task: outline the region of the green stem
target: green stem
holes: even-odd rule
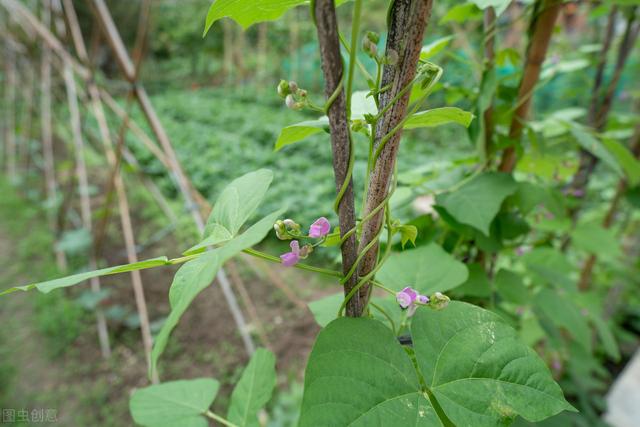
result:
[[[208,410],[203,414],[210,418],[228,427],[239,427],[239,426],[223,418],[209,410]]]
[[[313,266],[301,263],[297,263],[294,267],[300,269],[314,272],[326,275],[328,276],[341,278],[342,274],[337,271]],[[244,253],[272,262],[280,264],[282,260],[278,257],[259,251],[250,248],[243,250]]]
[[[361,10],[362,6],[362,0],[355,0],[352,23],[351,42],[350,55],[347,79],[346,92],[346,101],[347,119],[351,120],[351,102],[353,86],[353,77],[355,68],[355,64],[357,60],[357,46],[359,31]]]
[[[370,305],[380,312],[389,322],[391,326],[392,330],[395,336],[396,332],[395,323],[388,313],[380,306],[370,301]]]

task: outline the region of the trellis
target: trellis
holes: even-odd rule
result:
[[[2,157],[7,174],[13,182],[17,182],[19,152],[16,137],[15,108],[19,75],[16,69],[16,59],[29,56],[28,48],[40,44],[41,137],[47,201],[52,205],[58,200],[60,191],[55,168],[52,120],[52,65],[56,68],[66,90],[78,191],[80,198],[80,214],[82,227],[94,234],[94,247],[89,258],[89,268],[94,269],[99,258],[108,218],[108,213],[100,224],[93,224],[89,191],[89,180],[85,162],[86,139],[95,137],[82,128],[80,105],[84,102],[98,124],[98,138],[102,145],[109,169],[104,209],[109,213],[112,196],[115,192],[128,262],[137,262],[136,242],[121,168],[122,160],[137,166],[137,159],[124,143],[126,133],[130,131],[137,139],[166,169],[180,194],[197,230],[202,234],[205,226],[204,217],[211,209],[206,200],[195,188],[184,172],[169,138],[139,77],[139,72],[151,1],[143,0],[133,61],[126,48],[104,0],[85,0],[91,5],[94,18],[111,49],[122,75],[129,86],[124,108],[117,103],[107,88],[97,84],[99,71],[92,68],[72,0],[44,0],[38,4],[41,14],[39,19],[28,7],[16,0],[0,0],[0,6],[9,14],[0,30],[4,44],[5,89],[5,132]],[[220,269],[217,279],[248,354],[253,354],[255,347],[248,326],[225,271]],[[143,284],[139,270],[130,273],[140,322],[143,346],[149,363],[152,343]],[[102,355],[109,358],[110,348],[106,320],[103,312],[98,308],[96,312],[96,322]],[[174,223],[176,218],[152,180],[141,172],[140,178],[160,207]],[[139,106],[156,141],[129,115],[134,101]],[[254,307],[238,276],[234,271],[234,281],[241,291],[241,295],[253,321],[258,322]],[[304,306],[278,277],[268,270],[267,275],[299,308]],[[121,121],[116,141],[107,121],[105,106]],[[49,218],[50,230],[58,236],[62,232],[55,220],[60,213],[51,208]],[[56,246],[54,250],[60,270],[66,269],[65,253]],[[21,44],[12,33],[17,25],[26,37],[26,42]],[[92,292],[100,292],[100,280],[96,278],[91,280]],[[245,256],[244,261],[255,271],[265,271]],[[28,91],[33,91],[35,79],[31,78]],[[66,38],[73,49],[62,42]]]

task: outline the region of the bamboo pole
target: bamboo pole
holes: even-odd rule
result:
[[[98,89],[93,80],[88,80],[87,84],[89,95],[90,107],[98,123],[99,132],[109,167],[113,170],[117,165],[116,154]],[[136,250],[135,239],[128,201],[126,192],[121,174],[116,174],[114,182],[118,201],[118,207],[128,263],[134,263],[138,261]],[[140,271],[130,272],[136,305],[139,317],[144,351],[148,365],[150,365],[151,358],[152,340],[143,283]],[[65,1],[65,9],[70,27],[79,26],[73,5],[70,1]],[[83,40],[73,37],[74,31],[71,32],[75,44],[79,43],[76,47],[76,51],[81,55],[86,53]],[[159,379],[155,371],[152,377],[152,383],[158,383]],[[84,56],[83,60],[88,61],[88,56]],[[80,31],[75,31],[76,35]]]
[[[68,99],[69,108],[71,120],[71,126],[76,159],[76,173],[80,198],[81,217],[83,228],[90,233],[92,232],[92,219],[88,177],[85,162],[85,154],[84,141],[82,135],[80,116],[76,91],[76,86],[72,68],[70,64],[64,63],[64,78]],[[103,358],[110,358],[111,352],[108,330],[105,316],[103,311],[99,306],[95,309],[96,314],[97,328],[100,347]],[[101,291],[100,279],[97,277],[90,279],[90,285],[93,292],[97,294]],[[89,268],[93,270],[97,269],[97,264],[95,254],[92,250],[89,255]]]
[[[556,21],[562,6],[562,0],[538,0],[534,9],[531,27],[531,38],[527,50],[526,61],[518,93],[515,111],[510,125],[509,138],[515,144],[519,144],[526,119],[528,115],[532,98],[548,48]],[[512,172],[517,162],[515,146],[509,146],[504,150],[499,169],[503,172]]]
[[[6,125],[7,129],[4,154],[6,163],[7,174],[11,182],[15,182],[16,178],[16,131],[15,127],[16,113],[16,105],[15,107],[17,77],[15,67],[15,60],[16,56],[14,50],[8,47],[5,67],[6,73],[5,105],[6,109]]]
[[[44,45],[42,50],[41,75],[41,123],[42,145],[44,162],[45,192],[49,211],[48,214],[50,229],[54,234],[57,241],[59,235],[54,214],[52,210],[57,203],[58,186],[56,180],[52,129],[51,106],[51,53],[48,47]],[[45,0],[44,6],[42,10],[43,27],[48,31],[51,23],[51,17],[50,0]],[[66,256],[63,251],[59,250],[56,245],[54,251],[58,268],[64,272],[67,268]]]
[[[149,99],[145,89],[141,84],[135,84],[136,97],[153,131],[164,150],[167,157],[172,167],[170,171],[174,173],[178,184],[198,230],[202,233],[205,225],[202,215],[197,205],[193,201],[193,190],[183,171],[176,154],[166,133]],[[135,77],[135,68],[128,54],[104,0],[92,0],[96,16],[104,33],[116,56],[117,61],[126,79],[132,83],[137,83]],[[224,269],[221,268],[216,277],[221,287],[229,308],[236,323],[247,353],[251,355],[256,350],[252,339],[247,330],[246,322],[232,290]]]

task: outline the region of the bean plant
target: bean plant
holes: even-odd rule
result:
[[[525,155],[524,133],[534,142],[537,129],[526,124],[528,107],[562,1],[538,0],[532,5],[528,47],[516,101],[495,98],[504,85],[494,71],[495,55],[482,63],[480,89],[471,95],[471,112],[452,106],[428,108],[433,94],[442,88],[446,70],[432,60],[450,41],[446,38],[424,46],[433,0],[389,0],[388,15],[377,17],[387,25],[385,37],[361,26],[362,0],[215,0],[208,11],[205,34],[217,20],[227,16],[246,28],[257,22],[279,19],[291,7],[306,4],[316,28],[325,92],[315,94],[283,76],[273,93],[290,109],[318,117],[285,127],[274,145],[284,157],[289,146],[316,134],[325,136],[332,149],[335,183],[334,218],[321,217],[307,225],[286,216],[286,206],[252,222],[272,183],[273,173],[263,168],[236,178],[218,196],[201,239],[178,258],[157,258],[9,289],[3,293],[36,289],[45,293],[80,283],[94,277],[181,263],[169,291],[171,312],[154,341],[149,376],[156,372],[172,331],[195,297],[212,282],[218,270],[230,259],[243,253],[291,268],[332,278],[337,292],[309,305],[321,328],[306,365],[299,426],[505,426],[520,418],[534,423],[576,408],[567,402],[548,365],[558,373],[574,354],[591,354],[595,344],[614,357],[620,353],[600,311],[597,291],[578,293],[563,252],[569,243],[594,253],[591,232],[575,221],[585,188],[563,188],[559,179],[537,180],[514,172],[517,161]],[[165,382],[134,391],[129,407],[136,423],[145,426],[205,426],[208,418],[226,426],[256,426],[260,410],[268,403],[276,382],[275,356],[261,348],[251,358],[232,394],[226,415],[210,411],[220,385],[212,378]],[[429,200],[429,214],[404,223],[393,211],[398,187],[418,188],[423,184],[400,180],[402,166],[396,160],[404,131],[448,125],[467,127],[476,161],[452,165],[454,180]],[[557,135],[568,136],[630,185],[638,184],[632,168],[638,164],[627,148],[616,142],[605,143],[576,120],[551,116],[543,127],[558,126]],[[503,0],[471,1],[489,20],[485,40],[490,42],[496,19],[510,2]],[[288,252],[273,255],[255,248],[270,233],[289,244]],[[317,267],[313,259],[320,252],[339,254],[340,270]],[[366,173],[361,183],[353,175],[356,153],[366,152]],[[351,8],[350,30],[339,29],[336,7]],[[550,334],[550,349],[531,348],[543,330]],[[611,240],[601,228],[602,246]],[[291,176],[291,192],[296,191],[295,177]],[[517,261],[503,261],[506,254]],[[429,238],[421,234],[436,230]],[[430,227],[436,217],[440,225]]]

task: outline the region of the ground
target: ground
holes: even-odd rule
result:
[[[114,426],[133,425],[128,413],[128,397],[134,388],[147,385],[146,366],[138,329],[128,327],[126,321],[111,320],[109,324],[113,353],[111,359],[103,360],[100,355],[92,312],[81,309],[77,303],[89,286],[83,285],[71,289],[59,290],[45,296],[35,291],[27,293],[19,292],[0,298],[0,383],[0,409],[55,409],[59,426]],[[280,390],[285,392],[302,379],[302,370],[318,329],[304,302],[332,292],[326,283],[296,270],[284,270],[263,260],[239,258],[226,266],[257,345],[269,347],[276,355]],[[160,366],[162,380],[213,377],[223,382],[223,390],[213,407],[224,414],[232,383],[238,378],[247,357],[220,288],[214,285],[205,289],[188,310],[173,334]],[[41,279],[52,270],[53,258],[50,247],[27,241],[34,236],[49,234],[42,212],[21,197],[11,194],[10,208],[0,210],[0,289]],[[144,271],[143,280],[152,323],[159,324],[169,311],[167,294],[175,268]],[[134,311],[133,295],[128,276],[124,274],[103,280],[103,288],[111,290],[104,309]],[[152,257],[176,243],[169,240],[148,250],[140,258]],[[109,263],[118,261],[121,251],[116,247],[108,247]],[[23,218],[9,217],[17,208],[31,212]],[[273,413],[281,413],[283,408],[275,408]],[[251,309],[243,295],[250,298]],[[289,425],[284,421],[274,425]],[[42,243],[50,239],[41,237]]]

